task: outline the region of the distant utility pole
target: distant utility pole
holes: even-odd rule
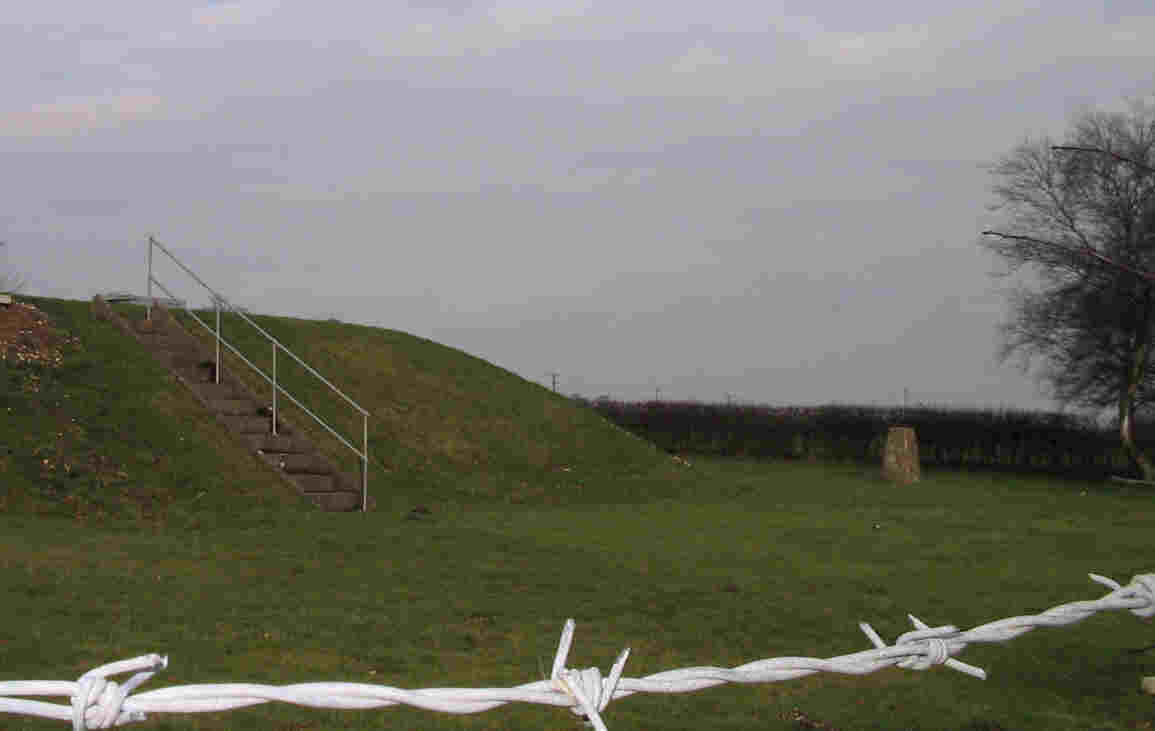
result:
[[[547,372],[546,376],[547,375],[551,376],[552,380],[552,389],[555,393],[557,390],[557,379],[560,373],[556,372]]]
[[[726,399],[727,405],[732,405],[733,396],[734,395],[727,391],[725,395]]]
[[[660,400],[661,391],[660,387],[656,387],[655,392],[655,400]]]

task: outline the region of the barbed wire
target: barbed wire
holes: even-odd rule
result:
[[[151,654],[98,666],[72,681],[0,681],[0,712],[15,713],[73,722],[74,731],[108,728],[146,719],[148,713],[214,712],[275,701],[318,708],[367,709],[403,704],[434,711],[462,714],[482,712],[512,702],[534,703],[568,708],[598,731],[608,731],[601,714],[610,701],[638,693],[687,693],[727,683],[769,683],[823,672],[861,676],[891,666],[923,671],[940,664],[985,680],[986,671],[952,658],[970,644],[1004,642],[1037,628],[1071,625],[1104,610],[1127,610],[1146,620],[1155,615],[1155,573],[1136,575],[1127,587],[1096,573],[1089,578],[1113,590],[1098,600],[1066,603],[1037,614],[998,620],[961,632],[953,626],[930,627],[912,615],[907,615],[915,628],[898,636],[893,645],[887,645],[868,623],[858,624],[875,649],[829,658],[787,657],[759,660],[732,668],[694,667],[664,671],[641,678],[621,677],[630,649],[622,650],[605,678],[597,668],[574,670],[565,667],[575,628],[574,619],[566,620],[549,679],[507,688],[436,688],[409,690],[372,684],[331,682],[275,686],[237,683],[176,686],[132,694],[137,688],[167,666],[168,657]],[[71,706],[7,697],[15,695],[68,696]],[[120,685],[107,676],[136,671],[135,675]]]

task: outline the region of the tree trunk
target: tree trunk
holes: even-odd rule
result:
[[[1136,338],[1136,346],[1133,350],[1131,363],[1127,375],[1127,387],[1120,393],[1119,410],[1120,436],[1125,450],[1133,462],[1138,467],[1143,481],[1155,481],[1155,467],[1135,444],[1133,432],[1134,400],[1143,376],[1149,346],[1146,337]]]

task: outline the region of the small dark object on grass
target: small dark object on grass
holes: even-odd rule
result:
[[[779,715],[780,720],[789,721],[794,721],[798,727],[803,728],[814,729],[822,731],[838,731],[836,727],[830,726],[819,720],[811,718],[807,716],[797,708],[793,708],[790,712]]]
[[[432,511],[427,506],[418,504],[405,517],[406,520],[419,520],[431,515]]]

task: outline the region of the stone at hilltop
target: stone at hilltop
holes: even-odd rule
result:
[[[917,439],[913,427],[894,426],[889,428],[883,459],[883,478],[901,485],[907,485],[918,482],[920,478],[920,466]]]

